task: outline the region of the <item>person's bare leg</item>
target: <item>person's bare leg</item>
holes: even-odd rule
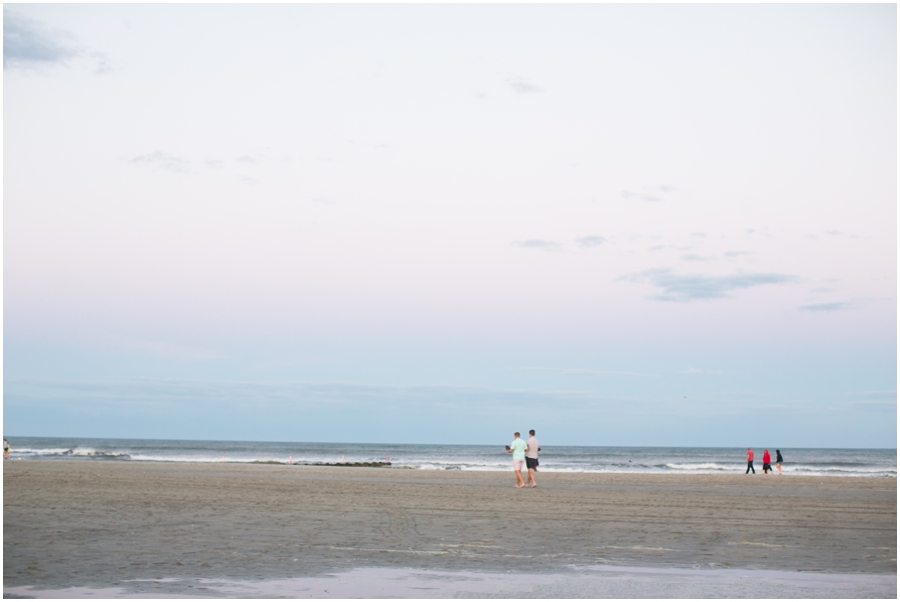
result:
[[[515,487],[517,488],[521,488],[525,486],[525,482],[524,481],[521,473],[521,469],[516,469],[515,472],[517,481]]]
[[[778,468],[779,475],[782,475],[782,467],[780,463],[776,464],[777,470]]]
[[[528,483],[530,483],[532,487],[536,487],[536,482],[534,476],[534,469],[530,468],[528,470]]]

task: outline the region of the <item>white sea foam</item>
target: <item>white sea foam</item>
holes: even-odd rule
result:
[[[703,463],[685,464],[667,463],[665,467],[675,470],[706,471],[733,471],[742,468],[738,465],[727,466],[715,463]]]

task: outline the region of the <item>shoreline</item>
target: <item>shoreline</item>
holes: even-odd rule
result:
[[[27,463],[82,463],[98,465],[116,464],[147,465],[157,464],[164,465],[206,466],[221,465],[244,466],[256,466],[260,465],[305,468],[379,468],[393,470],[432,472],[454,472],[504,474],[510,472],[511,468],[465,467],[437,467],[398,465],[391,462],[374,461],[370,462],[349,461],[345,462],[319,462],[264,460],[227,460],[223,461],[201,460],[170,460],[158,459],[146,460],[142,459],[120,460],[103,458],[99,459],[74,457],[70,458],[38,459],[13,458],[4,462]],[[672,476],[676,477],[745,475],[744,469],[690,470],[678,471],[673,469],[656,471],[648,470],[582,470],[570,468],[541,467],[537,474],[563,474]],[[760,468],[757,472],[746,476],[765,476],[799,478],[880,479],[896,481],[897,475],[883,475],[794,472],[788,466],[782,476],[774,472],[770,475],[765,475]]]
[[[700,569],[752,570],[896,576],[896,479],[871,477],[774,476],[734,474],[538,473],[538,489],[514,490],[512,472],[395,470],[343,467],[145,462],[70,462],[30,460],[4,463],[4,588],[125,587],[136,580],[180,579],[186,595],[192,579],[228,579],[258,583],[300,578],[317,578],[335,572],[384,569],[546,575],[569,571],[572,566],[693,570]]]
[[[120,587],[97,588],[79,587],[52,589],[24,586],[4,587],[4,597],[55,598],[231,597],[350,598],[445,598],[450,597],[563,599],[568,598],[774,598],[838,599],[894,598],[897,592],[897,574],[822,573],[736,569],[673,569],[646,567],[572,566],[565,572],[533,574],[490,573],[476,570],[455,572],[398,568],[351,569],[322,576],[256,581],[220,579],[179,579],[143,580]]]

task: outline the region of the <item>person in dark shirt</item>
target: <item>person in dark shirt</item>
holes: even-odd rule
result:
[[[783,457],[780,451],[781,450],[776,449],[776,467],[779,473],[779,475],[782,475],[782,469]]]

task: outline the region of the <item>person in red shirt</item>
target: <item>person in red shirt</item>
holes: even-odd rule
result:
[[[754,453],[751,448],[748,448],[747,456],[747,460],[748,464],[746,474],[750,473],[752,471],[755,475],[755,469],[753,464],[754,458]]]
[[[768,450],[764,450],[763,459],[763,468],[764,474],[768,474],[770,472],[774,472],[771,466],[771,458],[770,454]]]

